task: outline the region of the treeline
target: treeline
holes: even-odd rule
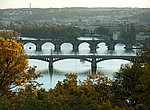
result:
[[[60,39],[72,39],[80,37],[91,37],[95,35],[92,34],[99,34],[95,36],[97,37],[100,37],[108,39],[112,38],[114,32],[109,27],[100,26],[95,28],[95,30],[92,30],[92,33],[91,30],[87,28],[81,29],[81,28],[69,25],[70,26],[62,25],[43,25],[41,26],[37,24],[26,24],[18,26],[13,23],[11,23],[11,25],[5,29],[12,30],[14,30],[14,33],[18,32],[20,36],[25,37],[31,37],[41,39],[41,38],[45,39],[49,38]],[[136,34],[140,32],[150,32],[150,30],[149,28],[145,28],[141,27],[142,28],[136,28],[133,24],[126,26],[126,29],[118,31],[118,39],[129,40],[127,41],[132,41],[136,40]],[[3,31],[2,32],[1,30],[0,35],[3,35]],[[16,34],[13,35],[16,36]]]
[[[79,27],[71,26],[58,26],[60,25],[54,26],[47,26],[29,25],[22,25],[21,28],[20,28],[13,26],[12,29],[13,29],[17,32],[21,33],[21,36],[39,38],[55,38],[72,39],[77,38],[82,36],[83,37],[87,34],[91,35],[88,37],[92,37],[91,33],[92,34],[97,34],[100,36],[98,37],[112,38],[113,34],[113,32],[109,29],[105,27],[101,26],[100,26],[94,29],[92,33],[91,32],[89,29],[80,29]],[[126,30],[122,30],[120,34],[120,35],[117,36],[121,39],[122,39],[130,41],[134,41],[136,39],[136,35],[139,31],[136,29],[135,29],[134,25],[129,25]]]
[[[97,27],[96,29],[92,31],[92,34],[91,31],[90,30],[85,28],[83,29],[82,29],[78,27],[73,26],[55,25],[50,26],[46,25],[40,26],[35,24],[27,25],[16,26],[16,25],[12,23],[9,27],[4,30],[0,32],[0,36],[2,36],[8,38],[6,34],[10,34],[11,36],[9,37],[15,36],[15,37],[19,35],[19,36],[23,37],[27,37],[40,38],[38,39],[43,38],[43,39],[46,38],[46,39],[49,38],[55,39],[55,38],[72,39],[77,38],[82,36],[82,37],[86,36],[91,37],[93,36],[93,34],[99,34],[97,35],[102,36],[110,37],[112,36],[112,32],[109,29],[102,26]]]
[[[83,33],[84,32],[80,29],[76,27],[70,26],[30,26],[26,25],[24,26],[23,26],[19,29],[14,29],[18,32],[21,33],[21,36],[24,36],[38,38],[76,38],[82,35]]]
[[[41,26],[35,25],[37,26],[31,25],[25,25],[21,26],[21,28],[16,28],[14,25],[13,28],[14,30],[22,34],[20,35],[23,36],[27,37],[42,38],[61,38],[70,39],[77,38],[82,36],[83,37],[84,37],[86,33],[87,34],[91,33],[89,29],[81,29],[77,27],[73,26],[57,26],[59,25],[55,26]],[[112,36],[112,32],[108,29],[104,27],[100,26],[101,27],[97,27],[94,31],[94,33],[92,31],[92,34],[96,33],[94,34],[99,34],[99,36],[103,35]],[[90,37],[92,37],[91,35]]]

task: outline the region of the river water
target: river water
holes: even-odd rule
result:
[[[42,83],[44,88],[47,90],[54,87],[58,81],[62,81],[65,77],[63,76],[67,73],[76,73],[78,76],[78,80],[82,81],[86,79],[88,74],[90,73],[91,67],[91,63],[86,61],[82,61],[79,59],[69,59],[58,61],[54,63],[54,71],[53,73],[49,73],[48,68],[48,62],[42,61],[41,60],[29,59],[29,65],[32,66],[37,66],[37,72],[42,72],[44,77],[38,78],[39,83]],[[24,45],[25,53],[31,55],[41,55],[60,54],[75,54],[73,53],[72,52],[72,45],[68,43],[65,43],[61,45],[61,51],[62,52],[58,53],[53,52],[54,48],[54,46],[53,44],[48,42],[42,45],[42,50],[41,52],[37,52],[36,50],[36,46],[34,44],[30,43],[28,43]],[[130,62],[126,60],[112,59],[113,60],[108,60],[100,62],[97,65],[97,72],[101,72],[105,74],[108,77],[112,79],[115,72],[119,71],[121,65],[130,63]],[[106,46],[105,43],[100,43],[99,45],[98,43],[97,53],[95,54],[104,55],[136,55],[136,50],[135,50],[128,52],[124,50],[125,45],[120,43],[116,44],[115,49],[114,51],[108,51]],[[91,54],[90,51],[89,44],[85,42],[79,45],[79,52],[76,54],[80,54],[84,55],[87,54]]]

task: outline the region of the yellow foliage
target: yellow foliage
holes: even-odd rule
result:
[[[0,31],[0,36],[3,36],[1,37],[12,39],[12,38],[14,35],[14,31],[10,30],[2,30],[4,31]],[[17,35],[17,32],[15,32],[15,35]]]
[[[23,85],[29,81],[33,82],[32,81],[32,79],[34,79],[38,77],[39,76],[34,73],[35,72],[35,68],[29,68],[28,64],[28,60],[29,56],[22,53],[24,52],[22,44],[15,41],[16,40],[10,39],[5,39],[2,37],[0,37],[0,95],[7,92],[14,87],[18,86]],[[26,70],[29,69],[28,71]]]

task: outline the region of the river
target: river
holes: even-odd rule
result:
[[[29,59],[29,65],[32,66],[37,66],[36,70],[38,71],[36,72],[42,72],[44,77],[38,78],[38,82],[43,84],[42,88],[43,87],[47,90],[54,87],[58,81],[62,81],[65,77],[63,76],[67,73],[74,73],[78,74],[78,80],[82,81],[86,79],[88,74],[90,73],[91,67],[91,63],[86,61],[82,61],[79,59],[69,59],[58,61],[54,63],[54,71],[53,73],[49,73],[48,70],[48,62],[42,61],[41,60]],[[105,74],[108,77],[112,79],[113,79],[113,75],[118,71],[119,71],[121,65],[130,63],[130,61],[125,60],[113,59],[112,60],[108,60],[99,62],[97,65],[97,72],[101,72]],[[106,46],[105,43],[100,43],[99,45],[98,43],[97,53],[95,54],[102,55],[136,55],[136,50],[135,50],[128,52],[124,50],[125,45],[120,43],[116,44],[115,46],[115,50],[113,51],[108,51]],[[54,54],[58,54],[52,51],[53,49],[54,51],[54,45],[51,43],[46,43],[42,45],[42,51],[40,52],[35,51],[36,47],[35,45],[31,43],[28,43],[24,45],[25,53],[31,55],[41,55],[41,54],[45,55]],[[91,54],[89,53],[90,51],[89,44],[85,42],[79,45],[79,52],[76,54],[81,54],[85,55],[86,54]],[[65,43],[61,45],[61,53],[57,53],[60,54],[75,54],[73,53],[72,52],[72,45],[68,43]]]

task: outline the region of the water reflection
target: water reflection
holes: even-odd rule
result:
[[[89,54],[90,52],[90,46],[89,48],[90,44],[88,43],[84,42],[80,44],[79,47],[79,53],[77,54]]]
[[[47,42],[48,43],[44,43],[42,46],[42,50],[47,50],[48,51],[52,49],[53,51],[55,47],[53,43]]]
[[[62,81],[64,79],[64,75],[67,73],[77,73],[78,75],[78,80],[80,80],[82,81],[86,79],[87,74],[89,74],[91,69],[91,63],[86,61],[82,61],[79,59],[70,59],[62,60],[55,62],[54,61],[53,67],[54,65],[54,69],[53,73],[49,73],[48,70],[48,62],[46,62],[38,60],[29,59],[29,65],[32,66],[34,65],[37,66],[37,71],[43,72],[43,77],[42,77],[37,80],[41,83],[43,83],[43,87],[47,90],[50,88],[55,86],[58,81]],[[131,62],[124,60],[120,60],[114,59],[116,60],[110,60],[104,61],[97,63],[97,70],[98,72],[102,72],[107,76],[111,78],[113,78],[113,74],[119,70],[121,64],[126,64]],[[136,50],[128,51],[127,51],[124,49],[125,45],[121,44],[117,44],[114,51],[108,51],[105,43],[99,43],[98,46],[96,55],[136,55]],[[42,55],[59,54],[56,52],[54,52],[54,45],[50,44],[52,43],[47,43],[43,44],[42,49],[42,51],[40,52],[35,51],[35,45],[31,43],[27,43],[29,44],[24,45],[25,53],[31,55]],[[77,54],[85,55],[86,54],[91,54],[90,51],[89,44],[85,42],[79,45],[79,51]],[[72,51],[72,44],[66,43],[62,45],[61,46],[61,52],[58,53],[60,54],[74,54]]]
[[[63,43],[61,46],[61,50],[62,54],[71,54],[71,53],[73,49],[73,45],[69,43]]]

